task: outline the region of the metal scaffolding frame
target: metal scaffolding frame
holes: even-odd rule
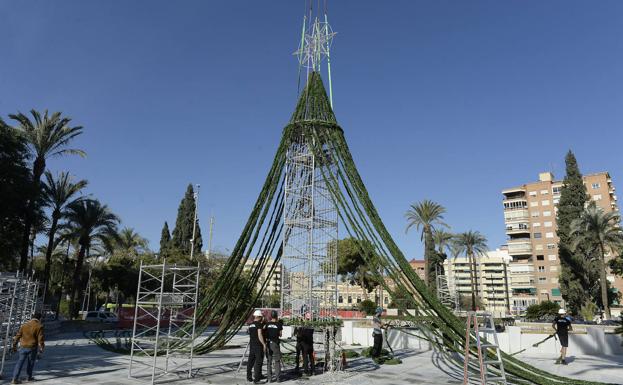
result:
[[[199,266],[180,266],[167,264],[165,259],[161,265],[141,265],[136,299],[128,378],[148,380],[153,385],[157,379],[167,375],[177,375],[184,374],[189,379],[192,375],[195,333],[199,278]],[[141,365],[142,369],[135,369],[135,365]]]
[[[11,352],[14,337],[21,325],[30,320],[37,307],[39,300],[38,294],[39,286],[39,282],[30,277],[18,272],[19,273],[0,273],[0,332],[2,355],[0,363],[0,377],[3,372],[5,363],[7,358]]]
[[[311,148],[313,139],[301,132],[298,139],[291,144],[286,156],[284,214],[285,236],[283,240],[281,295],[281,317],[313,321],[334,319],[337,315],[337,261],[338,213],[323,176],[335,173],[335,166],[330,157],[331,151],[326,151],[327,156],[319,159],[314,156]],[[325,351],[330,370],[334,370],[339,359],[336,354],[335,329],[331,328],[323,328],[323,335],[328,335]]]

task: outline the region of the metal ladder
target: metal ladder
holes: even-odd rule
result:
[[[495,327],[492,314],[488,312],[468,312],[466,323],[466,336],[464,366],[464,378],[463,385],[469,384],[469,361],[471,332],[475,334],[477,346],[477,352],[480,369],[480,376],[481,384],[485,385],[490,384],[502,384],[507,385],[506,376],[499,346],[497,333]],[[491,375],[488,366],[493,366],[499,371],[499,375]],[[496,357],[492,359],[487,356],[489,349],[493,350]],[[482,328],[478,327],[482,319]],[[480,333],[484,334],[482,338]]]

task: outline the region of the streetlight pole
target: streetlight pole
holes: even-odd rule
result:
[[[198,202],[198,198],[200,186],[200,184],[196,184],[196,190],[193,195],[195,206],[194,214],[193,231],[191,241],[191,250],[190,257],[191,261],[193,260],[194,256],[194,245],[196,233],[197,217]]]

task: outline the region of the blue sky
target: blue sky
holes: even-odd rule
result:
[[[332,55],[335,111],[372,198],[399,245],[409,257],[422,255],[418,235],[405,233],[404,213],[411,203],[428,197],[448,207],[446,220],[456,232],[474,228],[484,233],[493,249],[505,241],[500,190],[536,179],[540,171],[551,170],[558,176],[564,175],[564,153],[572,148],[584,173],[610,170],[615,186],[623,186],[621,146],[623,115],[623,1],[405,1],[329,1],[329,16],[336,35]],[[86,159],[68,157],[48,162],[51,170],[67,170],[90,181],[89,192],[110,206],[129,225],[148,238],[156,250],[164,220],[173,226],[177,207],[188,183],[201,183],[200,220],[207,245],[208,217],[215,215],[214,246],[221,250],[232,247],[242,228],[270,164],[282,130],[295,105],[297,92],[297,61],[291,54],[297,48],[304,5],[302,1],[42,1],[0,1],[0,115],[37,108],[63,111],[86,129],[75,145],[88,152]]]

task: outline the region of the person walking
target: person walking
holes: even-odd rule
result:
[[[265,341],[262,330],[263,330],[263,325],[262,321],[263,317],[261,310],[258,309],[253,313],[254,321],[249,325],[248,330],[250,340],[249,341],[249,354],[247,364],[247,381],[256,384],[260,382],[262,376],[263,354],[267,347]]]
[[[25,362],[27,364],[27,381],[35,381],[33,375],[33,371],[38,352],[43,353],[45,347],[44,338],[44,329],[41,321],[42,315],[38,312],[33,315],[31,320],[21,326],[14,338],[13,345],[13,351],[19,354],[18,359],[13,371],[11,384],[21,384],[20,375]]]
[[[561,344],[560,357],[556,360],[555,364],[560,364],[567,365],[566,359],[566,355],[568,346],[568,338],[569,340],[568,332],[572,329],[570,317],[566,313],[565,309],[560,309],[557,316],[553,322],[552,326],[555,330],[559,340]]]
[[[382,323],[381,318],[383,310],[381,307],[377,307],[375,314],[373,318],[373,347],[371,353],[373,359],[380,357],[382,350],[383,337],[382,332],[382,328],[384,328],[384,324]]]
[[[264,335],[267,345],[267,370],[268,382],[280,382],[281,368],[281,362],[280,339],[282,335],[283,326],[278,319],[278,312],[275,310],[271,310],[271,319],[264,327]],[[272,375],[273,373],[272,368],[273,360],[275,367],[275,376],[274,381]]]

